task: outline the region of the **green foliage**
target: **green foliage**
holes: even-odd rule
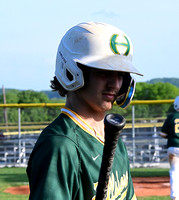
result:
[[[58,99],[63,97],[60,97],[59,93],[57,91],[53,91],[49,90],[51,91],[43,91],[43,93],[45,93],[48,97],[50,99]]]
[[[16,103],[44,103],[48,102],[48,97],[42,92],[38,92],[30,90],[26,90],[28,91],[23,91],[18,93],[17,95],[18,99],[18,102]]]
[[[6,94],[6,102],[9,103],[52,103],[57,102],[55,103],[62,102],[62,100],[60,99],[49,99],[47,95],[42,92],[37,92],[32,90],[22,91],[13,90],[9,90]],[[57,117],[60,112],[60,108],[50,108],[44,107],[46,108],[35,107],[37,108],[21,108],[21,121],[24,122],[39,122],[50,121]],[[17,108],[7,108],[8,119],[8,123],[17,123],[18,119],[18,113]],[[1,109],[0,116],[0,122],[2,123],[6,122],[4,120],[4,111],[5,110]],[[3,103],[3,97],[4,96],[0,95],[0,103]]]
[[[146,83],[141,82],[136,84],[136,92],[135,90],[134,100],[154,100],[169,99],[173,99],[177,96],[179,95],[179,88],[169,83],[164,83],[158,82],[154,84]],[[137,117],[161,117],[166,116],[166,114],[170,108],[172,106],[168,104],[158,104],[156,105],[141,105],[135,106],[135,112]]]
[[[48,119],[48,117],[47,112],[48,112],[46,108],[22,108],[21,111],[21,116],[22,122],[32,122],[47,121]],[[25,91],[23,91],[18,93],[18,103],[47,103],[48,101],[48,97],[42,92],[37,92],[29,90]]]
[[[146,83],[141,82],[136,84],[136,91],[134,97],[134,99],[141,100],[152,100],[169,99],[174,99],[178,94],[179,96],[179,88],[169,83],[163,83],[159,82],[154,84]]]
[[[152,79],[146,83],[149,83],[154,84],[159,82],[166,83],[170,83],[174,85],[179,88],[179,79],[177,78],[154,78],[156,79]]]
[[[133,100],[152,100],[169,99],[173,99],[179,95],[179,88],[169,83],[165,83],[159,82],[153,84],[141,82],[136,84],[136,90]],[[48,91],[44,92],[38,92],[31,90],[24,91],[14,90],[7,90],[6,95],[6,102],[9,103],[58,103],[65,102],[65,98],[54,98],[50,99],[47,95],[54,97],[52,92]],[[60,108],[21,108],[21,118],[22,122],[35,122],[50,121],[57,117],[60,112]],[[164,117],[168,113],[172,112],[171,105],[169,104],[160,104],[162,105],[156,104],[158,105],[135,105],[135,115],[137,118],[154,117]],[[118,106],[113,106],[112,112],[116,112],[120,113],[127,118],[131,118],[132,105],[125,109],[122,109]],[[8,123],[17,123],[17,109],[9,108],[7,109],[8,117]],[[4,111],[5,110],[1,109],[0,116],[0,122],[4,124]],[[3,97],[1,93],[0,98],[0,103],[3,103]]]
[[[8,91],[10,92],[6,93],[6,103],[17,103],[18,101],[18,96],[17,96],[19,92],[16,90],[11,90],[13,91]]]

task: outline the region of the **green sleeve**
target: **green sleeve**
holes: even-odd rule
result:
[[[73,141],[66,137],[62,136],[51,136],[46,138],[46,140],[41,143],[37,145],[32,154],[27,171],[29,177],[30,185],[30,200],[64,200],[68,200],[75,199],[75,196],[79,195],[78,193],[80,182],[79,176],[80,164],[80,158],[77,145]]]
[[[168,116],[168,117],[165,121],[161,129],[161,132],[166,133],[168,135],[170,131],[170,126],[171,116]]]

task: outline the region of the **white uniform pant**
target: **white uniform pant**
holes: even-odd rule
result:
[[[170,193],[171,199],[177,198],[175,199],[179,200],[179,148],[173,147],[169,147],[168,150],[168,155],[170,166],[170,172],[169,170],[170,178]]]

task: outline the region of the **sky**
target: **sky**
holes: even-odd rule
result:
[[[136,82],[144,82],[156,78],[179,78],[179,0],[173,0],[97,0],[64,0],[66,1],[58,0],[8,0],[0,2],[0,87],[10,88],[24,90],[36,90],[34,91],[50,90],[50,80],[54,77],[56,54],[59,43],[64,34],[72,27],[82,22],[94,21],[107,23],[115,26],[122,30],[129,36],[132,41],[134,50],[133,63],[144,76],[135,76]]]

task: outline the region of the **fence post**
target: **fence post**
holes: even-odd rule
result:
[[[133,166],[135,166],[135,160],[136,156],[135,149],[135,107],[136,106],[132,105],[132,141],[133,155]]]
[[[160,162],[160,153],[159,138],[157,136],[157,128],[158,127],[154,126],[154,135],[153,133],[154,141],[154,149],[155,149],[154,153],[156,161],[156,162]]]
[[[21,109],[22,108],[18,107],[18,146],[19,152],[18,150],[19,156],[19,162],[18,162],[20,167],[21,163]]]

